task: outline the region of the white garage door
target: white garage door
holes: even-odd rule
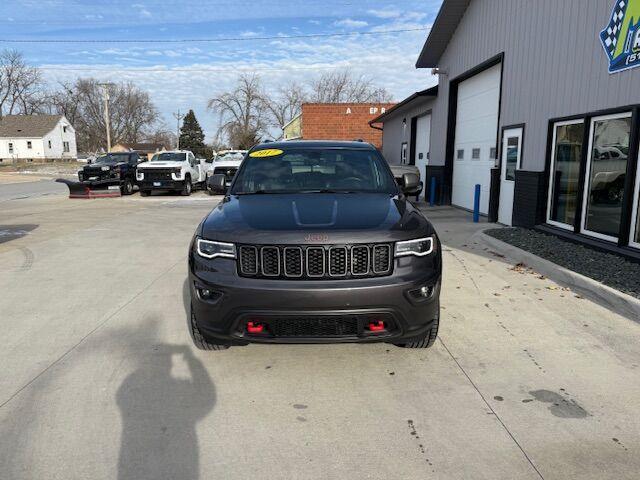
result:
[[[475,184],[481,184],[480,213],[488,214],[490,187],[490,171],[495,165],[500,93],[501,65],[497,65],[474,76],[458,85],[457,113],[453,167],[452,204],[473,210]]]

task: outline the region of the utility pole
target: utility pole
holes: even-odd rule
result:
[[[176,149],[179,150],[180,148],[180,121],[186,116],[183,114],[181,114],[179,108],[176,113],[173,113],[174,118],[176,118],[177,122],[177,145]]]
[[[110,122],[109,107],[109,87],[113,86],[113,83],[102,83],[98,85],[102,88],[103,92],[104,104],[104,110],[106,130],[107,142],[107,153],[110,152],[111,148]]]

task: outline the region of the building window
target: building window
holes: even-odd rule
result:
[[[31,141],[27,141],[27,149],[32,149],[32,143]]]
[[[635,187],[634,192],[634,208],[632,218],[632,232],[631,236],[630,245],[640,249],[640,161],[637,166]]]
[[[460,149],[458,150],[457,151],[457,160],[464,160],[464,149]]]
[[[620,233],[626,172],[628,159],[631,128],[631,112],[626,113],[593,118],[591,122],[589,152],[588,151],[582,217],[582,232],[604,240],[617,241]]]
[[[63,142],[63,150],[65,153],[69,153],[70,151],[69,142]]]
[[[481,150],[480,148],[476,148],[472,149],[472,159],[477,160],[481,159],[480,158]]]
[[[497,158],[497,151],[496,147],[491,147],[490,150],[490,159],[492,160],[496,160]]]
[[[550,223],[565,229],[573,230],[575,222],[579,188],[579,174],[583,148],[584,128],[584,120],[560,122],[554,125],[552,149],[552,157],[550,171],[548,208],[547,219]]]
[[[518,167],[518,163],[520,156],[519,146],[520,141],[519,137],[509,137],[507,140],[506,150],[506,154],[505,161],[506,159],[505,172],[505,180],[510,181],[515,181],[515,172]]]
[[[63,133],[66,133],[67,131],[67,126],[65,125],[61,128],[63,129]]]
[[[51,149],[52,147],[52,143],[50,139],[48,142],[48,148]]]
[[[11,143],[8,143],[8,148],[9,154],[13,154],[14,152],[14,148],[13,143],[9,142]]]
[[[406,164],[407,162],[407,158],[408,146],[407,142],[403,142],[401,146],[401,164]]]

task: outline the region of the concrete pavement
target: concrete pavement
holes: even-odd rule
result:
[[[186,327],[186,250],[194,228],[216,200],[201,193],[188,198],[166,196],[72,201],[60,196],[6,201],[0,214],[1,227],[36,225],[27,233],[0,244],[0,323],[4,344],[0,354],[0,458],[3,479],[84,478],[365,479],[497,479],[636,478],[640,467],[640,420],[637,414],[640,398],[640,326],[582,298],[529,271],[516,268],[470,239],[480,226],[470,223],[468,214],[449,208],[427,209],[444,242],[445,266],[441,339],[431,351],[405,350],[386,345],[282,346],[248,346],[221,352],[198,352],[192,347]]]

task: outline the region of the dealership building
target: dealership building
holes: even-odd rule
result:
[[[425,176],[427,188],[435,178],[438,201],[472,210],[476,185],[480,185],[480,211],[491,220],[507,225],[533,227],[640,259],[640,174],[638,160],[640,133],[640,0],[445,0],[417,61],[417,68],[432,69],[438,76],[438,87],[419,91],[372,121],[383,124],[383,152],[390,163],[416,164]]]

